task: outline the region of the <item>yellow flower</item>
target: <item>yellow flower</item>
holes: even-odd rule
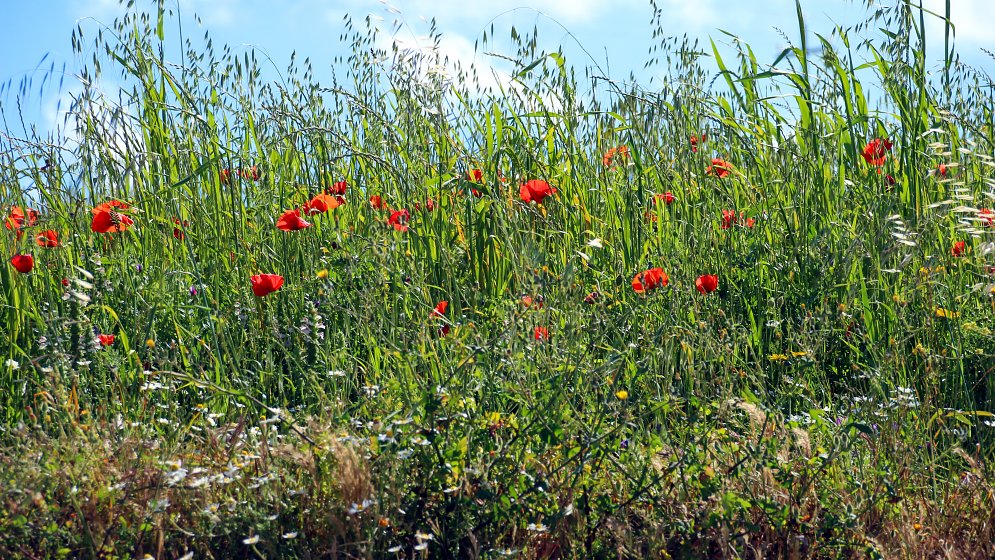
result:
[[[950,319],[958,318],[960,316],[960,312],[957,312],[945,309],[941,307],[937,307],[935,310],[936,317]]]
[[[807,356],[807,352],[801,351],[792,351],[791,353],[791,357],[795,357],[795,358]]]
[[[616,392],[615,395],[618,399],[622,400],[626,400],[628,397],[628,392],[623,389]]]
[[[322,269],[317,272],[317,277],[320,279],[325,279],[329,276],[329,271],[326,269]]]
[[[767,357],[771,361],[781,362],[786,361],[788,360],[788,356],[783,354],[772,354]]]
[[[150,338],[145,341],[146,346],[150,349],[155,347],[156,343],[155,343],[154,339]]]

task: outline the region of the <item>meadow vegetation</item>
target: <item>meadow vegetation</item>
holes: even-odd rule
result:
[[[341,40],[353,54],[333,61],[293,60],[278,80],[265,80],[255,51],[215,47],[208,35],[182,27],[168,6],[134,7],[108,26],[81,26],[72,33],[82,84],[60,132],[9,134],[17,104],[3,102],[8,133],[0,136],[0,294],[0,557],[7,558],[704,558],[987,558],[995,555],[995,482],[993,478],[995,329],[995,104],[990,77],[959,62],[950,25],[943,37],[926,37],[926,20],[943,17],[902,1],[869,9],[865,24],[820,35],[808,30],[799,7],[796,39],[769,65],[734,37],[732,56],[710,42],[662,36],[659,8],[647,67],[665,78],[651,86],[611,79],[595,66],[540,49],[536,33],[491,29],[477,41],[482,61],[498,35],[516,47],[490,58],[513,69],[503,80],[441,58],[434,29],[424,49],[385,48],[373,22],[344,19]],[[29,99],[38,85],[6,83],[4,99]]]

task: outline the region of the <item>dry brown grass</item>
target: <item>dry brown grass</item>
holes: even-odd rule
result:
[[[396,466],[373,461],[361,441],[313,421],[306,429],[314,446],[267,424],[253,425],[247,419],[169,439],[106,423],[56,436],[38,430],[20,429],[15,442],[0,451],[0,475],[5,482],[0,520],[0,557],[35,558],[60,553],[75,557],[153,554],[157,558],[176,558],[193,551],[218,557],[281,553],[296,557],[379,557],[390,544],[423,528],[443,532],[445,508],[425,508],[426,518],[413,521],[395,513],[416,480],[398,480]],[[964,450],[953,451],[953,462],[964,467],[955,484],[943,484],[950,477],[923,469],[902,473],[900,496],[884,497],[873,480],[861,479],[862,489],[851,486],[858,449],[837,453],[835,465],[820,469],[818,457],[828,443],[747,403],[730,402],[724,410],[726,429],[694,449],[676,449],[650,458],[656,478],[638,493],[623,474],[607,465],[579,487],[569,471],[548,469],[549,499],[572,510],[556,526],[540,532],[487,525],[487,500],[475,500],[477,527],[460,536],[464,557],[476,557],[487,548],[516,549],[527,558],[578,558],[611,549],[618,558],[656,557],[763,558],[870,558],[961,559],[990,558],[995,552],[995,487],[985,465]],[[708,468],[689,471],[677,466],[686,452],[707,460]],[[480,486],[467,477],[456,494],[472,500]],[[730,507],[730,495],[746,500],[748,507]],[[612,513],[599,512],[596,503],[614,503]],[[730,442],[738,442],[740,453],[728,452]],[[253,545],[242,543],[256,534],[262,538]],[[853,514],[844,524],[840,517],[846,510]]]

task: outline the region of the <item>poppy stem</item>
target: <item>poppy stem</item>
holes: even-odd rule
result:
[[[259,324],[261,331],[265,326],[265,316],[264,312],[265,304],[264,298],[260,297],[256,297],[257,303],[257,308],[259,320]]]

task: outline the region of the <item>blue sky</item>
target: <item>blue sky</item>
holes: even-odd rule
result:
[[[226,43],[238,49],[257,48],[267,52],[281,70],[286,67],[292,50],[314,60],[320,82],[322,63],[347,48],[338,42],[344,13],[359,21],[369,13],[381,19],[387,37],[395,19],[405,22],[395,36],[409,46],[417,45],[428,29],[426,19],[434,17],[444,37],[441,49],[452,58],[465,62],[487,63],[492,59],[473,52],[473,42],[493,24],[499,40],[506,37],[512,25],[523,31],[539,26],[541,43],[550,49],[561,43],[568,48],[568,62],[581,68],[593,62],[572,45],[579,42],[611,77],[624,80],[632,70],[640,74],[651,39],[651,7],[648,0],[336,0],[165,0],[185,14],[198,13],[216,45]],[[15,89],[22,79],[34,78],[33,92],[37,92],[42,75],[54,62],[57,72],[65,63],[67,72],[61,96],[64,103],[76,82],[73,76],[82,63],[72,57],[70,34],[78,24],[91,39],[101,22],[109,24],[121,9],[117,0],[47,0],[36,2],[5,2],[0,28],[0,83],[11,80]],[[664,32],[669,35],[683,35],[728,42],[721,28],[746,40],[762,62],[771,62],[786,44],[776,29],[797,40],[794,0],[656,0],[664,12]],[[953,0],[953,19],[957,29],[958,50],[966,62],[991,69],[994,65],[979,48],[995,46],[985,39],[995,15],[995,3],[988,0]],[[836,23],[848,26],[865,19],[867,9],[864,0],[802,0],[810,30],[827,34]],[[42,95],[32,94],[24,111],[27,118],[45,129],[57,121],[58,88],[48,87]],[[941,25],[930,25],[934,45],[943,43]],[[944,0],[925,0],[927,7],[942,12]],[[194,36],[195,25],[188,18],[184,32]],[[10,116],[10,96],[0,97]],[[154,5],[151,0],[137,0],[139,4]],[[47,54],[40,73],[36,67]]]

